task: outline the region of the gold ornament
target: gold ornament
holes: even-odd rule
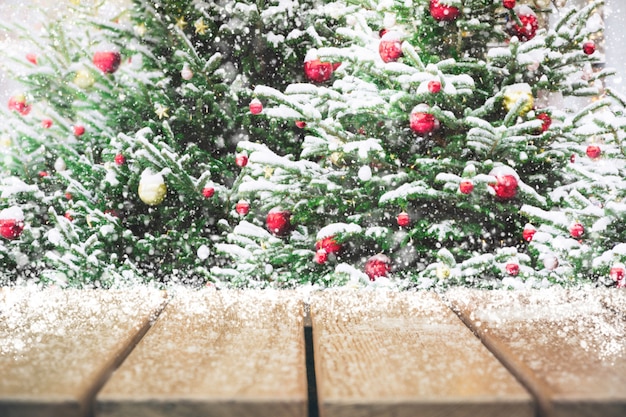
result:
[[[343,167],[344,165],[344,156],[342,152],[337,151],[332,153],[331,154],[329,158],[332,164],[338,167]]]
[[[141,175],[138,190],[138,195],[143,202],[148,205],[153,206],[159,205],[164,199],[167,192],[167,188],[163,176],[159,173],[154,173],[150,170],[146,168]]]
[[[175,24],[180,30],[184,30],[188,23],[185,20],[184,16],[179,17],[181,18],[176,19],[176,24]]]
[[[12,141],[10,137],[6,136],[2,136],[1,138],[0,136],[0,147],[11,147],[12,143]]]
[[[532,110],[534,105],[534,100],[531,87],[525,83],[524,83],[507,86],[504,92],[504,98],[503,103],[504,107],[508,112],[512,109],[521,98],[526,98],[525,103],[520,109],[520,115],[522,116]]]
[[[436,275],[438,279],[443,280],[449,278],[451,272],[449,268],[444,264],[439,264],[436,268]]]
[[[159,118],[159,119],[168,118],[169,114],[168,115],[169,108],[165,106],[158,102],[155,106],[155,112]]]
[[[89,71],[83,69],[76,71],[76,74],[73,83],[82,89],[88,89],[93,85],[95,81],[93,77]]]
[[[147,32],[147,28],[145,24],[143,23],[139,23],[133,27],[133,29],[136,35],[140,36],[138,37],[143,37],[146,33]]]
[[[195,31],[196,34],[204,35],[208,29],[210,27],[209,26],[205,24],[202,18],[201,18],[194,23]]]

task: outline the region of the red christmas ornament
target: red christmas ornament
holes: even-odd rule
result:
[[[126,161],[124,155],[120,153],[119,153],[115,155],[114,160],[115,164],[119,165],[123,165],[125,162]]]
[[[306,78],[311,81],[318,83],[322,83],[328,81],[331,77],[334,70],[333,64],[329,62],[323,62],[319,59],[312,59],[314,60],[309,60],[304,63],[304,70]]]
[[[517,192],[518,185],[518,181],[515,175],[507,174],[503,174],[501,175],[496,175],[496,184],[492,185],[498,198],[505,200],[511,199],[515,197]]]
[[[403,227],[405,227],[409,225],[410,223],[410,219],[409,214],[403,211],[397,215],[397,222],[398,226]]]
[[[243,154],[240,154],[236,155],[235,160],[236,165],[240,167],[244,167],[247,165],[248,161],[248,157],[247,155],[242,153]]]
[[[586,153],[588,157],[592,159],[596,159],[600,157],[601,153],[601,149],[600,146],[596,145],[589,145],[586,150]]]
[[[73,197],[71,193],[70,192],[66,192],[65,194],[65,198],[68,200],[72,200]]]
[[[520,268],[518,264],[513,262],[511,263],[506,264],[505,268],[507,273],[508,274],[512,276],[516,276],[519,274],[519,270]]]
[[[327,262],[328,260],[328,254],[325,249],[321,249],[317,250],[314,257],[314,261],[318,264],[323,264]]]
[[[459,185],[459,191],[464,194],[471,194],[474,188],[473,182],[470,180],[462,180]]]
[[[302,129],[306,127],[306,122],[302,121],[295,121],[295,125],[299,128]]]
[[[429,92],[435,94],[435,93],[439,93],[441,89],[441,82],[437,80],[432,80],[428,82],[427,87]]]
[[[626,270],[623,264],[622,263],[618,263],[614,265],[610,268],[610,270],[609,275],[612,280],[618,283],[618,287],[620,287],[619,283],[622,283],[622,287],[624,286],[623,282],[624,284],[626,274]]]
[[[365,266],[365,272],[368,276],[370,281],[374,281],[379,277],[384,277],[390,272],[391,268],[391,259],[385,255],[381,254],[378,254],[371,257],[366,261]]]
[[[535,37],[538,27],[538,20],[536,15],[529,6],[524,5],[515,7],[515,11],[521,24],[518,24],[516,19],[511,19],[507,27],[512,35],[517,36],[522,41],[527,41]]]
[[[33,53],[27,53],[26,55],[26,59],[33,64],[36,65],[38,64],[37,59],[37,55]]]
[[[256,115],[260,114],[263,110],[263,106],[260,100],[255,98],[251,101],[249,105],[249,109],[251,114]]]
[[[27,104],[25,96],[21,94],[13,96],[9,99],[8,104],[8,108],[19,113],[24,116],[30,113],[31,109],[31,105]]]
[[[576,159],[576,154],[572,154],[570,157],[570,163],[575,163]]]
[[[530,224],[526,224],[523,230],[522,235],[523,239],[528,242],[532,241],[533,238],[536,232],[536,231],[535,227]]]
[[[49,128],[53,125],[53,121],[51,119],[47,118],[46,118],[42,120],[42,127],[45,128]]]
[[[341,250],[342,246],[336,241],[334,236],[328,236],[316,242],[315,247],[316,251],[322,249],[328,254],[338,253]]]
[[[389,33],[383,37],[379,43],[379,53],[381,58],[385,63],[397,61],[403,54],[401,47],[402,43],[397,37],[393,35],[393,31]]]
[[[268,212],[266,219],[266,225],[269,231],[273,234],[277,236],[282,236],[286,234],[290,230],[291,226],[290,219],[291,213],[279,207],[275,207]]]
[[[202,195],[206,198],[210,198],[214,195],[215,191],[214,187],[211,186],[207,186],[202,189]]]
[[[94,65],[104,73],[114,73],[119,68],[121,61],[121,53],[114,51],[99,51],[94,53],[92,61]]]
[[[241,200],[236,204],[235,209],[235,211],[239,214],[243,216],[248,214],[250,208],[250,204],[247,201]]]
[[[74,135],[78,137],[83,135],[85,132],[85,127],[82,125],[74,125],[73,128]]]
[[[21,234],[24,228],[24,224],[23,220],[15,219],[0,219],[0,235],[5,238],[11,240],[18,238]]]
[[[422,135],[430,134],[431,133],[439,128],[439,121],[432,114],[422,111],[428,108],[421,105],[417,105],[413,110],[410,115],[409,119],[410,123],[410,128],[416,133]]]
[[[459,15],[460,11],[457,7],[445,5],[440,3],[440,0],[430,0],[430,13],[433,18],[438,21],[451,21],[456,19]]]
[[[578,238],[582,237],[585,231],[584,227],[581,223],[577,222],[576,222],[570,226],[570,235],[575,238]]]
[[[74,220],[72,215],[70,211],[66,211],[64,215],[64,216],[68,221],[72,222]]]
[[[503,0],[502,5],[503,3],[503,7],[508,9],[512,9],[515,7],[516,3],[516,1],[514,0]]]
[[[38,174],[40,178],[45,178],[49,176],[49,173],[46,171],[40,171]]]
[[[594,42],[592,41],[586,41],[588,42],[584,42],[582,48],[584,53],[588,55],[590,55],[594,53],[596,49],[596,46]]]
[[[541,131],[544,132],[548,130],[551,125],[552,121],[552,120],[549,114],[545,113],[540,113],[536,115],[536,118],[542,120],[543,122],[542,126],[541,127]]]

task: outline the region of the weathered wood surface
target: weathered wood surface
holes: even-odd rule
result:
[[[445,295],[489,348],[505,363],[532,392],[538,400],[541,417],[581,417],[585,416],[620,417],[626,416],[626,327],[623,313],[625,309],[616,302],[620,295],[601,291],[568,291],[552,289],[526,292],[454,290]],[[622,314],[617,313],[621,307]]]
[[[164,302],[164,293],[140,288],[130,293],[115,291],[40,290],[30,288],[0,289],[0,417],[70,417],[90,415],[93,397],[108,376],[147,329]]]
[[[311,307],[320,417],[354,417],[377,416],[414,417],[445,416],[449,417],[534,416],[534,405],[529,395],[513,377],[480,342],[447,306],[434,293],[394,293],[382,291],[342,291],[325,291],[311,298]]]
[[[303,303],[295,293],[275,291],[203,291],[181,291],[171,295],[172,299],[155,324],[124,363],[115,373],[96,399],[96,417],[158,416],[305,417],[307,407],[307,394],[303,326]]]

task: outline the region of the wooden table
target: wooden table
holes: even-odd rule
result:
[[[33,416],[94,417],[187,416],[358,417],[373,416],[540,416],[626,416],[626,292],[614,289],[591,291],[546,290],[525,292],[454,290],[444,293],[330,289],[309,294],[303,291],[218,291],[213,289],[156,291],[138,287],[128,291],[88,291],[18,288],[0,290],[0,417]]]

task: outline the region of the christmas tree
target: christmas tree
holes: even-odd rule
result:
[[[132,8],[111,21],[99,19],[93,9],[82,3],[73,10],[78,32],[71,36],[51,22],[35,56],[15,58],[28,68],[21,76],[26,92],[15,95],[4,114],[10,121],[3,131],[3,167],[0,260],[9,277],[73,285],[111,286],[123,281],[150,281],[241,286],[348,285],[389,285],[403,288],[460,285],[485,287],[593,283],[623,285],[622,215],[624,100],[601,84],[612,71],[597,69],[600,59],[594,39],[602,27],[593,24],[604,2],[596,0],[579,9],[505,0],[340,1],[317,5],[305,2],[154,2],[134,0]],[[584,106],[560,103],[561,95],[587,98]],[[545,18],[559,21],[551,27],[539,27]]]
[[[276,88],[300,77],[305,45],[320,43],[331,21],[318,17],[310,2],[269,2],[260,9],[255,2],[235,2],[137,1],[112,17],[103,18],[101,2],[74,2],[58,20],[44,21],[42,35],[29,27],[5,27],[28,41],[31,53],[12,55],[5,69],[21,81],[25,90],[16,93],[2,112],[8,122],[3,128],[2,230],[5,238],[0,245],[4,281],[27,279],[61,284],[109,286],[122,281],[165,281],[206,282],[212,265],[205,255],[220,235],[220,220],[233,218],[236,202],[232,201],[231,188],[243,163],[235,153],[236,143],[243,139],[259,140],[293,152],[292,133],[281,122],[251,120],[248,108],[252,86],[271,81]]]

